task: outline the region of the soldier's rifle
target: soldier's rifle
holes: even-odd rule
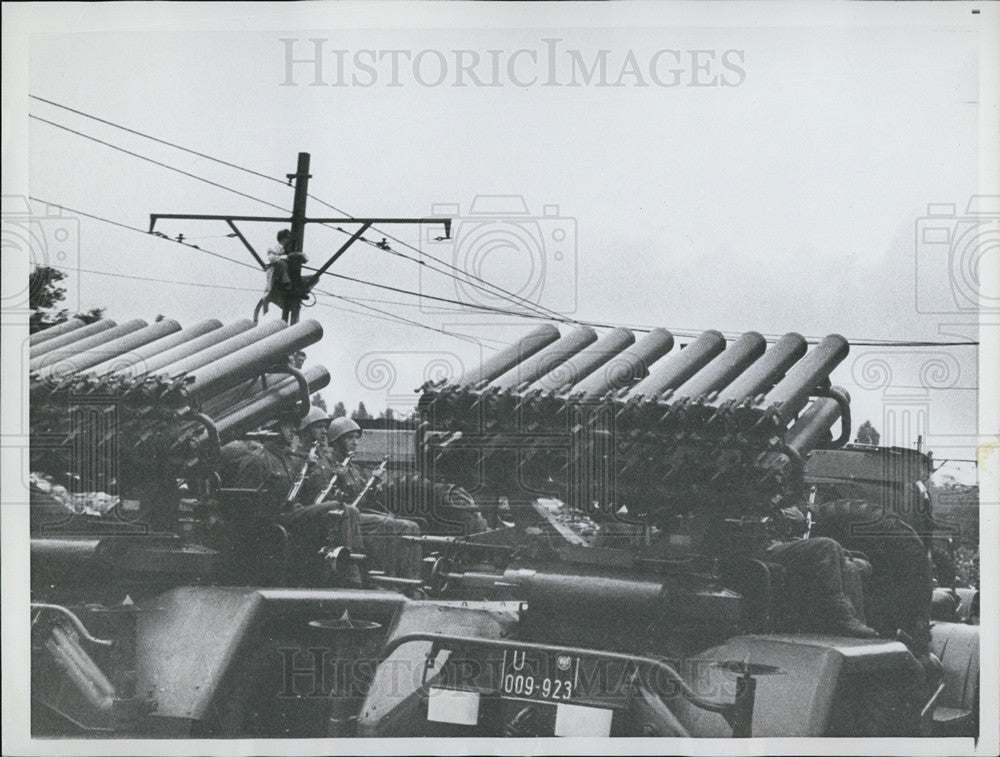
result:
[[[332,475],[329,481],[322,491],[318,495],[314,501],[314,504],[319,504],[325,501],[328,496],[339,479],[340,475],[340,471],[335,471]],[[355,452],[349,452],[341,463],[341,469],[344,469],[350,462]]]
[[[316,453],[319,443],[318,441],[313,443],[298,475],[292,487],[289,492],[287,499],[287,503],[294,503],[306,479],[311,465],[316,459]]]
[[[353,507],[359,507],[361,503],[374,485],[377,479],[381,477],[387,469],[389,455],[385,455],[381,462],[372,472],[366,483],[362,489],[351,504]]]

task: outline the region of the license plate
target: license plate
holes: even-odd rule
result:
[[[518,649],[504,649],[499,690],[501,695],[508,698],[527,699],[540,701],[559,702],[569,700],[579,695],[577,691],[578,686],[580,661],[578,657],[555,651]]]

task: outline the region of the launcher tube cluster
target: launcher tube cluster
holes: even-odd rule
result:
[[[453,381],[426,386],[419,406],[431,432],[425,435],[422,460],[431,475],[460,480],[477,490],[524,497],[556,496],[586,510],[627,511],[630,516],[651,517],[707,507],[762,514],[801,494],[801,460],[813,449],[831,444],[833,427],[850,423],[845,393],[830,390],[830,375],[850,349],[842,337],[831,334],[810,350],[802,336],[790,332],[769,347],[763,335],[749,331],[728,343],[721,333],[710,329],[677,350],[670,331],[658,328],[640,338],[622,328],[599,336],[590,327],[575,328],[560,336],[557,327],[546,324]]]
[[[322,339],[322,326],[312,319],[290,326],[276,320],[257,327],[247,319],[226,325],[212,318],[184,328],[176,321],[167,318],[150,324],[138,319],[120,325],[105,320],[86,326],[79,321],[39,332],[31,338],[31,420],[33,468],[70,480],[77,491],[112,491],[119,483],[109,470],[120,470],[123,480],[136,471],[169,470],[178,477],[200,466],[210,468],[219,446],[291,409],[304,414],[309,408],[309,395],[330,383],[329,373],[321,366],[311,366],[303,373],[292,368],[291,355]]]

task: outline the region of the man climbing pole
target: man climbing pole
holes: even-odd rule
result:
[[[302,299],[308,294],[301,275],[302,267],[308,260],[303,252],[290,250],[292,238],[291,233],[288,229],[283,229],[277,233],[277,245],[269,249],[267,254],[268,262],[265,267],[266,283],[264,294],[256,306],[253,320],[257,322],[261,313],[267,313],[269,303],[273,303],[282,308],[282,319],[291,325],[298,322]]]

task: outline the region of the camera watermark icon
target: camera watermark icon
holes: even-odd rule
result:
[[[521,312],[542,309],[561,314],[576,313],[578,292],[577,223],[575,218],[561,215],[559,205],[544,204],[541,214],[533,214],[522,195],[479,195],[474,198],[468,213],[463,215],[459,203],[436,203],[432,205],[432,215],[453,218],[451,238],[435,237],[430,229],[422,240],[422,247],[427,256],[449,267],[454,276],[454,298],[471,308],[501,309]],[[442,278],[438,273],[426,273],[421,265],[421,293],[432,294],[432,281]],[[426,303],[421,306],[428,313],[442,312],[439,308]]]
[[[987,274],[991,265],[995,268],[1000,259],[1000,195],[977,195],[970,198],[964,213],[958,213],[956,204],[928,204],[927,216],[917,219],[915,230],[915,259],[916,271],[915,294],[917,311],[923,313],[973,313],[981,311],[1000,312],[1000,291]]]
[[[2,251],[3,280],[1,304],[5,315],[30,312],[33,296],[38,293],[31,290],[32,283],[37,289],[45,286],[51,282],[41,277],[33,283],[28,276],[35,268],[50,267],[61,273],[74,274],[79,270],[80,240],[79,219],[66,215],[57,206],[47,206],[43,212],[34,212],[27,198],[20,195],[3,195],[0,204],[0,235]],[[58,287],[64,291],[64,297],[58,306],[73,311],[80,307],[80,284],[78,275],[69,280],[62,280]]]

